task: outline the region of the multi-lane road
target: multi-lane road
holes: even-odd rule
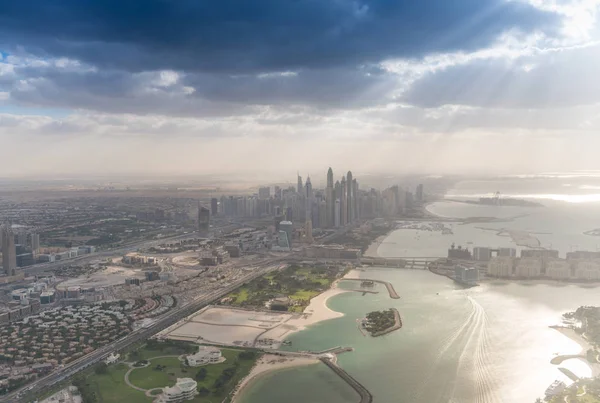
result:
[[[139,341],[144,340],[174,324],[178,321],[219,299],[251,280],[268,273],[282,268],[286,265],[277,263],[285,258],[274,258],[263,261],[248,274],[226,286],[220,289],[198,297],[194,300],[169,312],[162,318],[148,327],[138,329],[132,332],[127,336],[108,345],[98,349],[85,356],[78,359],[44,377],[29,384],[24,388],[13,392],[0,398],[0,402],[4,403],[21,401],[25,402],[31,400],[46,388],[64,381],[79,372],[95,364],[109,356],[112,352],[119,351]]]

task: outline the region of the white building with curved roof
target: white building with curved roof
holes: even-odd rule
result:
[[[163,403],[177,403],[182,402],[188,400],[193,400],[198,392],[197,391],[197,382],[190,378],[178,378],[175,386],[171,387],[167,387],[163,388],[163,393],[159,396],[158,402]]]
[[[187,361],[189,366],[194,367],[203,365],[219,363],[225,360],[222,356],[221,350],[215,347],[207,346],[199,346],[199,350],[196,354],[186,356]]]

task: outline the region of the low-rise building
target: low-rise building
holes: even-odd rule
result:
[[[160,396],[158,400],[161,403],[175,403],[182,402],[188,400],[193,400],[197,393],[197,382],[190,378],[177,378],[176,385],[172,387],[167,387],[163,388],[163,392]]]
[[[199,350],[196,354],[186,356],[187,362],[189,366],[193,367],[210,364],[218,363],[223,361],[222,356],[221,350],[215,347],[209,346],[199,346]]]

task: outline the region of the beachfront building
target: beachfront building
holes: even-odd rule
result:
[[[542,259],[534,257],[529,257],[525,258],[521,258],[518,262],[516,266],[515,275],[518,277],[528,278],[539,277],[541,276],[542,266]]]
[[[455,265],[455,280],[462,283],[475,285],[479,279],[479,269],[471,267],[467,267],[460,265]]]
[[[197,394],[197,382],[190,378],[177,378],[175,386],[171,387],[167,387],[163,388],[163,392],[158,399],[158,403],[177,403],[182,402],[188,400],[193,400]]]
[[[571,267],[570,262],[563,259],[551,259],[546,262],[546,276],[551,278],[560,280],[569,279],[571,276]]]
[[[583,280],[600,280],[600,262],[597,260],[580,260],[575,263],[575,278]]]
[[[508,277],[512,276],[515,263],[515,259],[511,257],[501,256],[503,257],[495,257],[490,260],[488,264],[488,268],[487,272],[488,276],[497,277]]]
[[[194,367],[203,365],[212,364],[218,363],[224,361],[222,355],[221,350],[215,347],[207,346],[199,346],[199,350],[196,354],[186,356],[187,362],[189,366]]]

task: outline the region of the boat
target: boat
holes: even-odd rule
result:
[[[560,380],[556,380],[546,389],[545,393],[546,397],[551,397],[555,396],[559,394],[566,388],[566,384]]]

